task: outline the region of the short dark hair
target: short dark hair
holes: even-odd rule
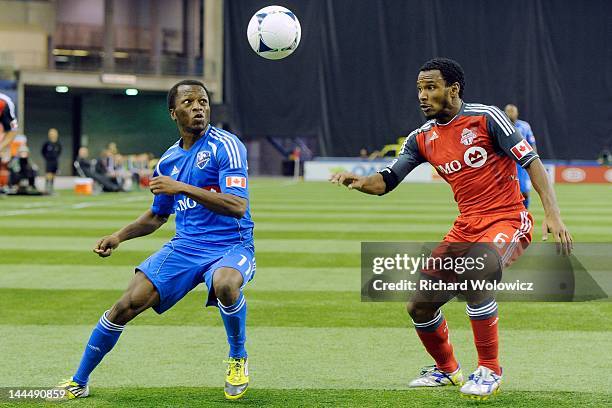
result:
[[[447,86],[456,82],[460,85],[459,96],[462,99],[465,86],[464,71],[460,64],[457,61],[447,58],[436,57],[426,62],[421,66],[420,71],[439,70]]]
[[[179,87],[183,85],[190,85],[199,86],[203,88],[210,100],[210,94],[208,90],[205,85],[201,82],[196,80],[186,79],[188,80],[182,80],[174,85],[169,91],[167,95],[167,104],[169,110],[175,108],[175,100],[177,92]]]

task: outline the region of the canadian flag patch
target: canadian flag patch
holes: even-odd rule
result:
[[[237,176],[230,176],[226,177],[226,187],[235,187],[246,188],[246,179],[245,177]]]
[[[519,142],[513,147],[512,146],[511,151],[517,160],[521,159],[529,153],[533,151],[532,147],[529,145],[527,141],[523,139]]]

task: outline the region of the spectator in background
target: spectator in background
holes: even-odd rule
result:
[[[97,160],[95,160],[95,171],[108,177],[112,177],[113,175],[112,170],[114,170],[114,160],[111,153],[108,149],[103,149],[100,153]]]
[[[120,186],[123,190],[125,186],[126,176],[127,171],[126,171],[123,166],[124,157],[118,154],[113,154],[111,149],[105,149],[100,152],[100,155],[95,168],[97,173],[101,174],[112,180],[112,182]]]
[[[11,142],[9,146],[10,156],[11,159],[17,156],[20,148],[23,146],[27,146],[27,136],[23,134],[19,134],[15,135]]]
[[[116,155],[120,154],[118,150],[117,144],[114,142],[109,142],[107,146],[107,150],[109,151],[112,156],[116,156]]]
[[[104,159],[104,164],[108,172],[115,176],[114,172],[115,173],[121,165],[123,158],[123,156],[119,153],[117,145],[115,142],[108,143],[105,151],[103,151]]]
[[[604,166],[608,166],[612,165],[612,153],[611,153],[609,148],[604,148],[600,153],[597,160],[600,165]]]
[[[148,186],[148,178],[152,175],[152,171],[149,169],[149,165],[150,157],[148,153],[144,153],[140,154],[131,155],[127,156],[127,171],[131,174],[132,182],[132,189],[139,189],[142,183],[146,180]]]
[[[122,191],[121,187],[104,174],[97,171],[98,166],[95,160],[89,159],[89,151],[87,147],[81,147],[78,152],[78,156],[75,162],[75,168],[78,174],[82,176],[91,178],[101,185],[102,185],[103,191],[108,192],[117,192]]]
[[[118,184],[115,175],[115,161],[113,155],[109,149],[105,149],[100,152],[97,160],[95,162],[95,171],[99,174],[103,175],[113,181],[113,182]]]
[[[131,174],[128,169],[128,164],[125,156],[117,153],[114,157],[115,161],[114,166],[114,177],[118,185],[119,185],[125,190],[130,190],[132,182]]]
[[[106,170],[114,170],[115,164],[115,157],[118,153],[117,152],[117,145],[113,142],[107,143],[107,147],[100,152],[98,161],[99,165],[103,165]]]
[[[58,140],[59,135],[57,129],[51,127],[48,131],[48,141],[43,145],[41,153],[46,162],[46,177],[45,190],[47,194],[53,194],[54,190],[54,182],[55,176],[58,170],[59,156],[61,155],[62,147]]]
[[[35,164],[30,161],[29,154],[29,148],[23,144],[18,150],[16,156],[12,158],[8,165],[10,173],[9,179],[9,183],[12,188],[16,189],[16,194],[38,195],[39,193],[35,186],[35,180],[38,168]],[[27,180],[27,184],[23,183]]]
[[[367,149],[365,148],[361,148],[360,151],[359,158],[364,159],[369,159],[369,155]]]
[[[90,174],[94,174],[96,162],[93,160],[89,159],[89,149],[86,147],[79,147],[77,159],[74,164],[76,172],[82,177],[91,177]]]
[[[116,142],[109,142],[105,150],[101,154],[100,162],[101,160],[103,162],[105,174],[123,188],[127,188],[131,182],[130,173],[128,170],[128,163],[126,163],[126,159],[119,151]],[[102,172],[102,167],[100,167],[98,171]]]

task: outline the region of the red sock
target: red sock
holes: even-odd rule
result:
[[[427,351],[433,358],[435,360],[437,368],[444,372],[449,373],[453,372],[458,369],[458,364],[454,356],[452,344],[450,342],[448,328],[446,320],[442,317],[441,322],[435,330],[429,330],[417,327],[416,326],[416,331]]]
[[[471,320],[471,324],[474,337],[474,340],[478,355],[478,365],[486,367],[494,371],[497,375],[501,375],[501,370],[498,358],[498,316],[494,315],[482,320]]]

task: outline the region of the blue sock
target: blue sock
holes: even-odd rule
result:
[[[241,290],[238,300],[231,306],[225,306],[218,300],[218,304],[222,319],[226,330],[229,346],[230,346],[229,357],[236,358],[247,358],[247,353],[245,348],[246,336],[246,321],[247,309],[246,300]]]
[[[107,319],[108,310],[102,316],[93,331],[87,344],[79,366],[73,377],[74,381],[82,385],[87,384],[90,374],[96,367],[107,353],[111,350],[116,343],[125,326],[118,325],[111,322]]]
[[[523,202],[526,209],[528,209],[529,208],[530,198],[525,198]]]

